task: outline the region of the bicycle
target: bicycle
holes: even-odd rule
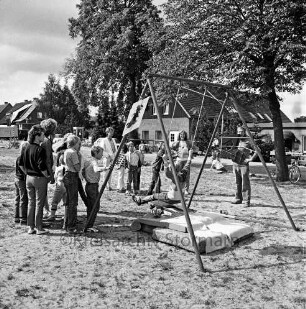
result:
[[[293,184],[297,183],[300,180],[301,176],[301,172],[299,167],[298,166],[298,160],[296,157],[293,162],[289,168],[289,181]],[[276,177],[276,170],[271,170],[270,173],[272,177]]]

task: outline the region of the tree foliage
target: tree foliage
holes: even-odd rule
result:
[[[168,0],[164,7],[166,25],[154,24],[147,33],[146,42],[150,47],[154,55],[151,60],[150,71],[171,75],[184,76],[214,82],[230,84],[237,90],[251,90],[259,92],[267,98],[274,126],[275,144],[278,175],[279,180],[288,180],[288,169],[286,164],[279,99],[276,91],[288,91],[294,93],[300,90],[302,83],[306,76],[305,62],[306,58],[306,6],[303,0],[290,1],[284,0],[209,0],[198,1],[182,0]]]
[[[81,126],[88,127],[89,123],[88,109],[81,112],[79,111],[75,100],[68,86],[67,85],[61,86],[60,82],[54,75],[50,74],[43,90],[43,92],[38,100],[38,102],[45,118],[51,118],[55,119],[58,123],[57,133],[66,134],[64,133],[72,132],[72,128],[77,126]]]
[[[301,116],[294,119],[295,124],[296,123],[302,122],[306,122],[306,116]]]
[[[78,6],[79,17],[70,19],[69,31],[72,38],[81,37],[77,48],[75,57],[66,63],[66,74],[74,77],[74,83],[72,89],[79,106],[86,106],[91,105],[96,106],[108,104],[110,109],[115,106],[119,115],[126,115],[133,103],[137,101],[142,89],[142,74],[147,68],[147,62],[152,56],[147,46],[141,39],[143,33],[148,27],[149,20],[159,20],[157,8],[151,4],[151,0],[81,0]],[[114,100],[108,100],[113,94],[117,94]]]

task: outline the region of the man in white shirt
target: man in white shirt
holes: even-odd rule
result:
[[[100,138],[95,141],[94,145],[102,147],[104,149],[103,160],[103,166],[107,168],[113,163],[117,149],[116,143],[114,137],[113,139],[114,129],[111,127],[107,127],[106,132],[107,136],[104,138]],[[108,190],[112,190],[111,182],[112,178],[110,174],[107,186]],[[103,182],[105,178],[105,173],[103,176]]]

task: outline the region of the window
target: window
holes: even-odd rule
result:
[[[37,118],[43,119],[41,118],[43,118],[42,115],[43,117],[42,113],[43,112],[37,112]]]
[[[153,107],[152,115],[157,115],[156,110],[154,104]]]
[[[162,140],[162,131],[155,131],[155,140]]]
[[[249,112],[250,116],[255,120],[257,120],[257,117],[251,112]]]
[[[175,140],[175,134],[174,133],[170,133],[170,142],[174,142]]]
[[[265,113],[264,115],[269,122],[272,122],[272,120],[269,115]]]
[[[258,115],[260,119],[264,120],[264,117],[259,113],[256,114]]]
[[[142,140],[146,141],[149,140],[149,131],[142,131]]]
[[[169,105],[167,102],[167,104],[163,106],[163,115],[169,115]]]
[[[303,153],[306,153],[306,136],[302,136],[303,144]]]

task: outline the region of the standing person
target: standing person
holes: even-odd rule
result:
[[[93,227],[95,221],[100,207],[100,200],[97,201],[98,204],[94,210],[93,214],[91,215],[96,202],[99,196],[99,188],[100,174],[102,171],[106,171],[109,167],[102,167],[98,165],[98,161],[102,159],[103,153],[103,149],[99,146],[93,146],[91,149],[91,154],[92,158],[90,162],[85,162],[84,167],[84,177],[86,181],[85,190],[88,198],[87,215],[87,231],[96,232],[100,231]]]
[[[114,130],[112,127],[108,127],[106,130],[107,137],[97,139],[94,145],[102,147],[104,149],[104,153],[103,166],[108,167],[113,163],[117,149],[117,147],[115,139],[113,138]],[[107,186],[108,190],[112,191],[111,179],[112,181],[112,175],[110,175],[109,178]],[[104,174],[104,180],[106,175]]]
[[[132,196],[133,201],[138,205],[144,204],[156,200],[162,201],[167,203],[172,204],[180,202],[180,197],[179,193],[171,167],[167,159],[167,155],[164,153],[163,157],[165,169],[165,173],[166,177],[170,179],[171,183],[168,192],[160,193],[156,193],[143,197],[135,195]],[[186,183],[188,171],[190,168],[192,157],[193,150],[191,149],[188,156],[185,166],[182,166],[182,164],[175,164],[176,173],[179,181],[179,185],[182,190],[183,198],[184,196],[184,188]]]
[[[20,167],[27,176],[26,179],[26,185],[29,201],[27,219],[27,224],[29,227],[28,233],[33,234],[35,233],[39,235],[48,233],[48,230],[43,229],[43,207],[44,207],[47,194],[47,184],[50,178],[48,172],[46,162],[46,153],[44,148],[39,145],[44,141],[44,129],[39,125],[35,125],[28,131],[28,140],[29,144],[24,150],[19,163]]]
[[[249,207],[251,198],[251,188],[249,176],[249,162],[253,161],[257,157],[256,151],[251,158],[252,147],[249,141],[245,138],[242,138],[237,141],[238,144],[237,149],[234,154],[232,159],[233,163],[233,172],[235,176],[236,182],[236,191],[235,198],[232,204],[241,204],[244,200],[245,207]],[[237,126],[237,134],[241,137],[246,137],[245,127],[241,126]]]
[[[127,191],[127,194],[131,194],[131,186],[133,182],[133,190],[134,194],[138,194],[138,177],[139,167],[141,166],[141,162],[140,153],[136,150],[133,142],[128,142],[128,147],[129,151],[127,152],[126,157],[128,169]]]
[[[20,158],[23,154],[24,151],[29,144],[26,140],[20,145],[20,153],[16,160],[15,171],[15,190],[16,194],[15,201],[15,223],[19,223],[19,221],[21,225],[26,225],[27,223],[28,200],[28,196],[26,186],[26,175],[20,167]]]
[[[148,190],[147,195],[152,195],[153,191],[155,192],[153,193],[160,193],[161,183],[160,176],[160,172],[163,167],[163,156],[165,153],[165,146],[163,142],[161,142],[159,146],[159,150],[158,151],[155,159],[153,163],[152,164],[152,178],[149,189]]]
[[[69,233],[73,234],[77,232],[76,226],[77,224],[77,216],[78,194],[78,185],[79,173],[81,166],[79,159],[78,151],[80,150],[81,144],[80,138],[75,135],[69,135],[66,140],[67,148],[64,153],[65,172],[63,180],[66,189],[67,197],[67,201],[65,210],[64,227],[67,231]]]
[[[124,175],[125,177],[125,170],[127,167],[126,154],[128,150],[128,147],[125,143],[122,148],[121,152],[118,159],[116,163],[116,169],[118,170],[117,191],[119,193],[124,193],[126,189],[125,188]]]
[[[176,164],[180,164],[182,168],[184,165],[185,167],[188,158],[189,152],[192,148],[192,144],[190,140],[188,140],[187,136],[187,132],[183,130],[182,129],[179,133],[178,141],[173,143],[171,148],[177,152]],[[184,194],[187,195],[189,194],[190,176],[190,169],[187,174],[186,181],[186,185],[184,189]]]
[[[54,221],[55,219],[57,209],[58,205],[62,199],[64,205],[66,206],[67,197],[66,192],[66,188],[65,188],[63,180],[65,172],[64,155],[63,151],[59,156],[57,160],[57,166],[56,166],[54,175],[55,181],[55,188],[54,193],[51,204],[51,213],[49,218],[48,216],[48,221]]]
[[[46,153],[46,161],[48,174],[50,178],[50,183],[53,184],[55,183],[53,168],[53,150],[52,148],[53,140],[55,136],[55,131],[57,127],[57,121],[51,118],[49,118],[44,120],[40,123],[41,127],[45,130],[45,136],[44,140],[41,144],[41,146],[45,149]],[[45,212],[44,218],[48,218],[50,214],[50,210],[48,201],[48,197],[47,196],[44,208],[45,208]]]

